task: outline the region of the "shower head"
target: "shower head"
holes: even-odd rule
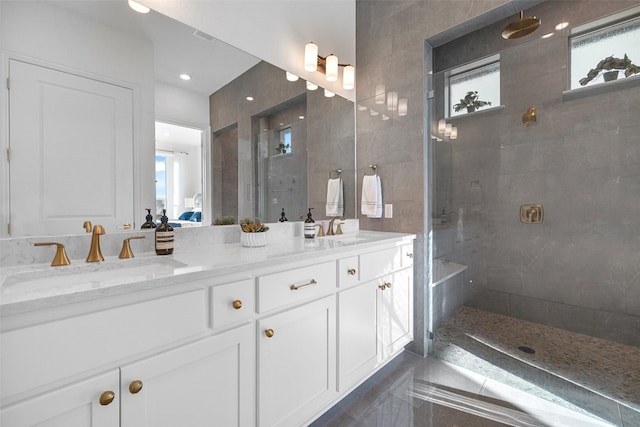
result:
[[[507,25],[502,31],[502,37],[507,40],[519,38],[527,35],[533,32],[539,28],[541,24],[541,20],[534,16],[524,18],[523,11],[520,11],[520,19]]]

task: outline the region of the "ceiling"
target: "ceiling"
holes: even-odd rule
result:
[[[304,70],[303,63],[304,45],[310,41],[318,44],[320,56],[327,56],[332,53],[338,56],[340,63],[356,65],[355,60],[355,0],[184,0],[180,1],[168,0],[139,0],[139,2],[213,36],[254,56],[328,89],[348,99],[355,100],[355,91],[345,91],[339,82],[326,82],[324,75],[318,72],[308,72]]]
[[[153,9],[149,14],[138,14],[128,7],[126,0],[47,0],[64,8],[127,33],[150,40],[154,46],[156,74],[157,80],[208,96],[262,60],[289,71],[352,100],[354,91],[345,91],[336,83],[325,82],[323,74],[305,72],[302,65],[304,44],[313,40],[319,47],[319,54],[325,56],[331,53],[338,55],[341,63],[355,64],[355,0],[181,0],[138,0]],[[177,76],[186,72],[193,78],[186,83]]]

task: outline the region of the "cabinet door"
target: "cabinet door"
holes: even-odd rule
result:
[[[377,317],[377,297],[378,291],[377,282],[369,282],[338,293],[338,385],[340,392],[344,391],[361,379],[372,372],[378,362]]]
[[[119,425],[119,372],[115,370],[105,374],[94,377],[17,404],[6,407],[0,411],[0,425],[10,427],[25,427],[29,426],[48,427],[111,427]],[[113,400],[109,401],[107,392],[113,392]],[[103,395],[104,399],[101,405],[100,400]]]
[[[248,325],[187,345],[121,368],[121,427],[164,427],[187,426],[191,427],[210,426],[252,426],[254,421],[254,408],[253,364],[254,344],[252,326]]]
[[[264,427],[301,425],[332,401],[337,395],[336,387],[335,320],[335,296],[330,296],[258,321],[258,398],[259,426]]]
[[[413,269],[404,269],[380,281],[379,303],[379,318],[378,323],[379,333],[381,340],[381,353],[382,361],[399,351],[412,340],[413,332],[413,306],[412,295]]]

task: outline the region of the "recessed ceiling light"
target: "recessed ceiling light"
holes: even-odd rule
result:
[[[246,99],[248,101],[253,101],[254,99],[255,98],[251,96],[247,96]]]
[[[180,78],[185,81],[189,81],[191,78],[192,77],[188,74],[184,73],[180,75]]]
[[[367,109],[367,107],[363,105],[358,104],[360,105],[358,105],[358,110],[361,111],[366,111]]]
[[[569,25],[569,23],[567,22],[561,22],[555,26],[555,29],[559,31],[560,30],[567,28]]]
[[[306,117],[304,115],[300,115],[298,118],[301,120],[302,120]]]
[[[128,0],[128,4],[130,8],[139,13],[145,14],[149,12],[150,10],[149,8],[138,3],[132,0]]]
[[[540,37],[543,39],[546,39],[552,37],[554,35],[553,31],[552,33],[548,33]]]

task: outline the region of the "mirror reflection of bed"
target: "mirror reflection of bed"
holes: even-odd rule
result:
[[[175,219],[169,218],[169,223],[173,228],[192,227],[197,227],[202,226],[202,193],[198,193],[192,198],[185,198],[185,210]]]

